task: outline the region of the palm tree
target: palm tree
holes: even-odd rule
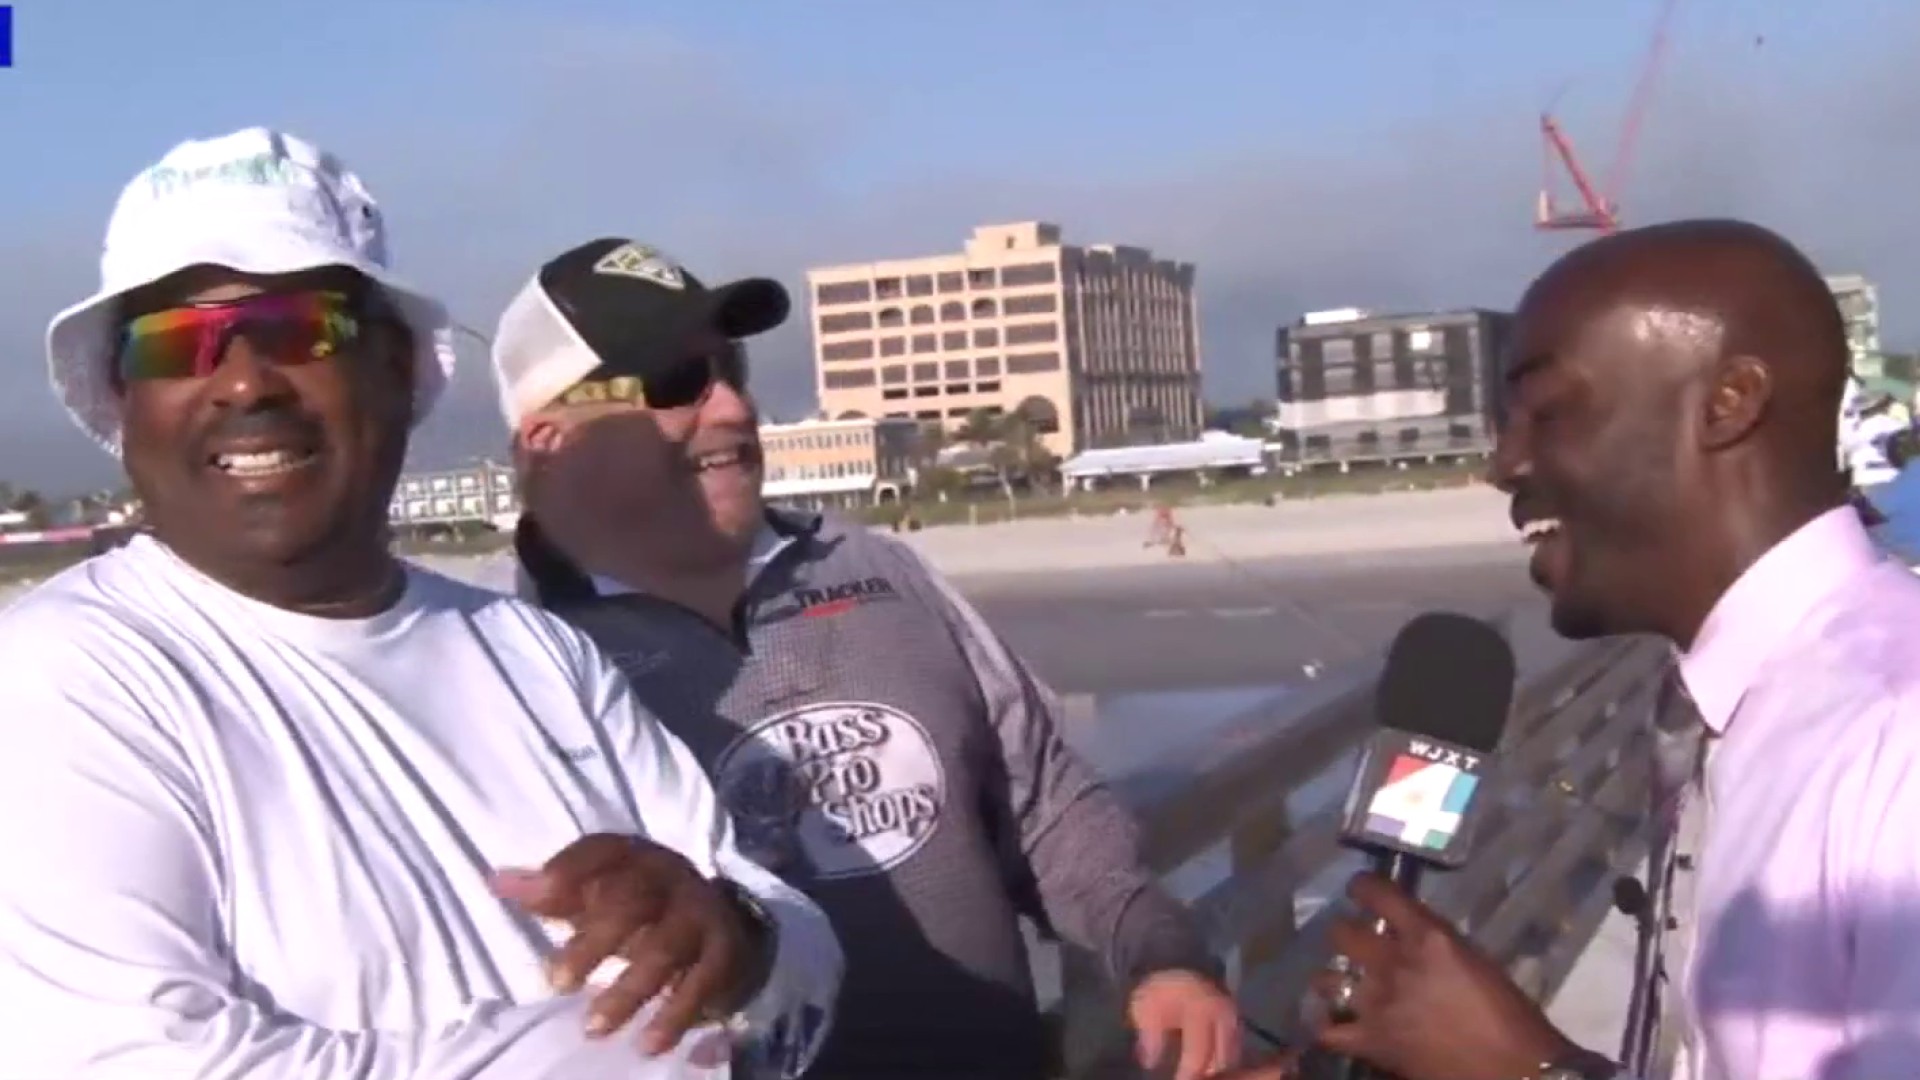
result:
[[[981,446],[989,446],[999,441],[1002,436],[1002,423],[1003,418],[984,408],[976,408],[967,415],[954,433],[954,438],[958,441]]]
[[[36,490],[29,489],[15,493],[10,508],[14,511],[27,514],[31,518],[42,519],[47,511],[47,504],[44,496]]]
[[[938,421],[928,421],[920,425],[916,435],[913,454],[916,467],[921,470],[937,467],[942,452],[948,445],[947,433]]]
[[[1044,443],[1045,421],[1022,408],[1009,414],[1002,426],[1002,441],[1008,446],[1022,476],[1032,485],[1052,485],[1057,478],[1059,461]]]

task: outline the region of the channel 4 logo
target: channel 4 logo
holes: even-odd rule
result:
[[[0,5],[0,69],[12,67],[13,10],[11,5]]]

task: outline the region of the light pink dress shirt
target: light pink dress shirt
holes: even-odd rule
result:
[[[1810,522],[1770,550],[1719,599],[1681,665],[1681,675],[1714,737],[1704,779],[1710,817],[1693,892],[1695,932],[1680,974],[1685,1049],[1676,1075],[1693,1080],[1890,1080],[1920,1076],[1920,579],[1879,553],[1851,509],[1842,507]]]

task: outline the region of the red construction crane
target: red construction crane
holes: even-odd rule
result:
[[[1650,48],[1623,121],[1618,144],[1604,184],[1596,184],[1579,159],[1574,147],[1550,111],[1542,112],[1540,123],[1544,154],[1543,180],[1536,212],[1536,228],[1543,230],[1591,230],[1609,234],[1620,227],[1619,198],[1665,51],[1669,28],[1678,0],[1663,0]],[[1556,172],[1563,173],[1578,196],[1578,207],[1563,210],[1554,200]]]

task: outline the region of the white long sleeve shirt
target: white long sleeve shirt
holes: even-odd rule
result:
[[[367,620],[315,619],[249,601],[194,571],[158,542],[144,537],[55,578],[0,615],[0,1072],[7,1077],[341,1080],[520,1080],[721,1076],[670,1057],[644,1059],[633,1030],[590,1041],[583,1032],[588,994],[554,995],[541,968],[554,943],[542,927],[493,895],[489,876],[501,868],[537,867],[583,834],[642,834],[756,893],[779,924],[775,973],[746,1015],[791,1076],[809,1062],[829,1024],[843,966],[839,946],[818,908],[740,854],[710,785],[686,748],[637,705],[620,672],[580,633],[529,605],[416,568],[396,606]]]

